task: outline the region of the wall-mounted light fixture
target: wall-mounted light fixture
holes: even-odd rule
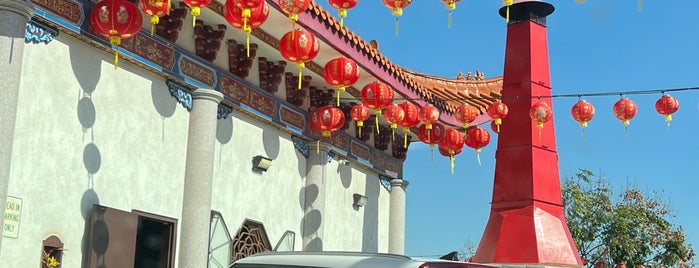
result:
[[[253,170],[256,171],[261,172],[265,172],[271,167],[272,163],[272,159],[259,155],[255,156],[254,156],[252,161],[253,165]]]
[[[368,198],[366,196],[356,193],[354,193],[353,196],[354,201],[353,206],[358,207],[362,207],[366,205],[367,203]]]

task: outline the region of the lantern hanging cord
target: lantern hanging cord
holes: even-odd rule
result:
[[[539,95],[528,97],[528,96],[490,97],[492,96],[474,97],[450,98],[440,98],[439,101],[455,101],[478,100],[494,101],[498,99],[508,99],[531,98],[541,99],[566,98],[576,98],[581,99],[584,97],[616,96],[635,95],[662,94],[662,95],[673,92],[691,91],[695,91],[699,90],[699,87],[686,87],[684,88],[661,89],[630,91],[601,92],[597,93],[583,93],[565,94]],[[396,97],[392,100],[419,100],[434,104],[435,100],[420,98],[404,98]],[[356,100],[356,98],[340,98],[343,100]]]

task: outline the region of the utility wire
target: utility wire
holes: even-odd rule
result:
[[[659,89],[651,90],[625,91],[590,93],[564,94],[556,94],[545,96],[544,95],[538,96],[531,96],[531,98],[570,98],[574,97],[579,98],[587,97],[610,96],[638,95],[657,94],[663,94],[671,92],[692,91],[699,90],[699,87],[687,87],[683,88]],[[436,98],[432,99],[428,98],[394,98],[394,100],[423,100],[429,102],[438,101],[455,101],[478,100],[483,100],[494,101],[500,99],[512,99],[527,98],[529,97],[522,96],[500,97],[498,98],[490,96],[476,97],[448,98],[443,98],[435,96]],[[340,98],[343,100],[357,100],[354,98]]]

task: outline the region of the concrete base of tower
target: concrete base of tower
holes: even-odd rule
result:
[[[472,260],[477,263],[500,264],[504,267],[528,267],[532,266],[541,267],[545,266],[560,267],[581,266],[583,265],[564,219],[563,206],[539,202],[535,202],[516,207],[499,208],[494,204],[482,239]]]

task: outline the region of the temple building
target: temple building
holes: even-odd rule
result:
[[[213,0],[195,19],[186,3],[175,0],[167,16],[160,17],[151,34],[150,16],[140,11],[143,23],[137,35],[121,40],[115,65],[115,47],[91,27],[90,15],[98,0],[0,0],[0,126],[0,202],[5,203],[0,258],[3,267],[55,267],[41,264],[52,258],[62,267],[200,267],[226,267],[235,260],[263,251],[317,251],[326,250],[404,253],[405,203],[410,175],[402,171],[407,152],[401,127],[397,129],[394,141],[387,121],[374,111],[360,130],[350,116],[352,106],[361,102],[361,88],[376,80],[390,85],[396,95],[394,103],[410,102],[420,107],[432,104],[440,110],[439,122],[450,128],[461,128],[453,113],[458,105],[468,102],[481,113],[474,125],[491,121],[484,111],[501,94],[502,77],[486,78],[482,72],[456,74],[451,78],[438,77],[397,66],[381,54],[377,43],[362,39],[314,1],[294,24],[275,1],[269,1],[269,18],[249,35],[249,57],[245,33],[229,24],[224,17],[225,1]],[[325,138],[310,126],[310,113],[320,106],[336,106],[336,90],[323,79],[324,64],[336,57],[352,58],[360,69],[360,79],[340,95],[340,105],[345,117],[344,127]],[[305,64],[300,80],[298,64],[284,60],[279,50],[280,38],[295,26],[313,33],[320,43],[319,55]],[[408,142],[419,142],[415,126],[407,135]]]

